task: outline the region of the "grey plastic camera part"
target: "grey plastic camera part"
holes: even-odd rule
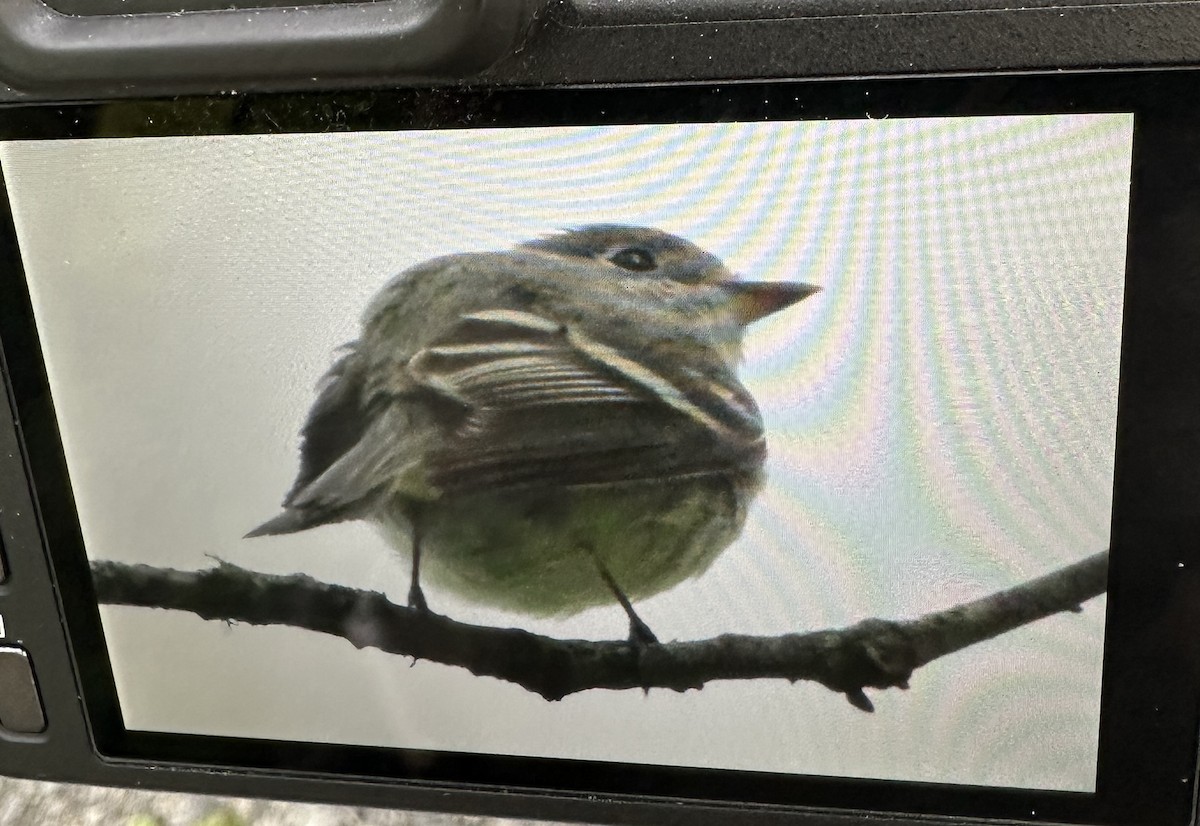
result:
[[[318,79],[330,80],[398,77],[460,77],[480,71],[517,48],[534,14],[533,0],[391,0],[282,7],[220,9],[171,13],[77,15],[61,13],[40,0],[4,0],[0,5],[0,77],[15,89],[38,96],[99,96],[133,88],[179,91],[201,87],[214,91]]]
[[[1200,2],[1073,0],[753,0],[381,0],[333,3],[297,0],[298,5],[281,7],[278,0],[236,0],[241,8],[113,15],[111,2],[82,14],[82,0],[1,0],[0,5],[0,102],[68,101],[193,94],[446,85],[521,86],[720,82],[802,78],[853,78],[939,74],[1179,67],[1200,64]],[[176,0],[190,9],[218,0]]]

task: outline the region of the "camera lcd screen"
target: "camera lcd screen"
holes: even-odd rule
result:
[[[193,572],[221,564],[381,593],[402,606],[410,590],[411,540],[371,511],[330,517],[297,532],[246,538],[274,515],[320,433],[302,435],[326,373],[349,350],[397,366],[405,331],[381,342],[362,326],[394,276],[430,261],[476,279],[478,266],[537,269],[537,238],[553,256],[595,226],[653,229],[692,243],[746,281],[812,283],[821,291],[746,324],[730,366],[759,409],[767,449],[757,491],[741,490],[737,516],[710,506],[729,537],[706,559],[656,585],[648,568],[623,568],[637,615],[661,642],[834,629],[869,618],[908,619],[960,605],[1050,573],[1109,547],[1133,123],[1129,113],[666,124],[5,142],[0,153],[87,558]],[[817,683],[768,679],[718,680],[692,691],[591,689],[557,699],[465,669],[366,648],[306,628],[242,623],[147,607],[102,605],[103,633],[125,727],[141,731],[729,770],[1088,792],[1096,790],[1105,600],[1101,598],[932,662],[912,675],[910,690],[872,693],[873,714]],[[618,602],[505,596],[602,575],[584,551],[547,554],[543,570],[514,584],[479,584],[473,571],[423,588],[430,610],[467,624],[520,628],[559,639],[621,640],[629,622]],[[620,267],[607,247],[592,254],[569,311],[586,315],[608,290],[635,304],[653,274]],[[652,335],[612,320],[589,327],[592,337],[659,376],[673,375]],[[576,523],[577,502],[533,498],[512,529],[541,542],[538,522]],[[408,312],[399,296],[398,325],[462,323],[451,297]],[[640,494],[657,524],[691,518],[649,492]],[[388,452],[427,450],[395,433]],[[638,547],[641,528],[632,525],[619,541]],[[594,491],[628,483],[586,480]],[[548,472],[549,488],[575,481]]]
[[[1200,586],[1194,552],[1199,386],[1182,366],[1200,347],[1195,319],[1200,137],[1184,74],[950,79],[613,89],[437,90],[152,100],[15,110],[0,119],[0,162],[9,211],[0,278],[4,367],[92,746],[105,767],[175,765],[244,779],[243,791],[499,814],[657,822],[680,802],[698,817],[786,818],[816,810],[1172,826],[1192,817],[1199,663],[1188,641]]]

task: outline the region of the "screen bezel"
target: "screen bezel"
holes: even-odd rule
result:
[[[1181,644],[1200,596],[1200,555],[1187,541],[1200,525],[1194,506],[1200,495],[1200,437],[1186,416],[1200,401],[1200,382],[1177,365],[1200,347],[1200,286],[1188,280],[1200,258],[1200,239],[1186,219],[1200,217],[1200,173],[1191,161],[1200,147],[1200,118],[1187,107],[1196,75],[1190,72],[789,82],[527,90],[450,89],[213,97],[0,108],[0,140],[268,133],[748,120],[1133,112],[1135,121],[1108,608],[1096,794],[1003,789],[387,749],[125,731],[122,723],[28,294],[5,193],[0,293],[11,298],[0,316],[0,336],[48,555],[97,755],[108,760],[403,780],[422,785],[609,795],[705,803],[1074,822],[1178,824],[1191,819],[1200,696],[1200,652]]]

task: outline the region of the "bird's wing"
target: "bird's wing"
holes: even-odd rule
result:
[[[391,431],[401,432],[405,424],[397,419],[404,411],[394,405],[376,410],[369,409],[365,394],[366,362],[353,343],[345,355],[333,365],[322,380],[317,398],[302,429],[301,466],[297,478],[284,500],[282,513],[250,532],[249,536],[289,533],[320,525],[359,517],[371,507],[379,493],[394,482],[403,469]]]
[[[290,500],[332,466],[359,442],[368,424],[362,410],[363,367],[354,344],[347,345],[348,352],[333,365],[321,380],[316,400],[301,431],[301,467],[294,483],[285,500]]]
[[[523,310],[490,310],[463,315],[447,334],[398,365],[399,373],[373,365],[354,347],[328,371],[302,432],[301,468],[280,515],[253,530],[249,536],[288,533],[369,514],[380,496],[397,491],[415,499],[443,493],[516,486],[576,485],[757,469],[764,453],[762,424],[754,401],[729,370],[676,369],[666,374],[577,330]]]
[[[763,454],[762,426],[756,404],[727,367],[716,375],[685,367],[668,374],[570,327],[528,311],[501,309],[466,314],[446,336],[416,353],[407,363],[407,377],[427,391],[461,407],[463,415],[427,458],[428,483],[444,491],[524,485],[571,485],[698,474],[757,467]]]

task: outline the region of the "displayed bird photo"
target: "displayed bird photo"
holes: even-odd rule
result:
[[[1095,785],[1133,120],[1127,114],[567,127],[0,143],[32,305],[125,726],[143,731],[671,766],[1092,792]]]
[[[300,473],[279,514],[248,536],[285,534],[359,517],[376,520],[413,563],[408,605],[427,611],[420,581],[422,551],[426,551],[426,574],[441,587],[479,603],[535,615],[567,615],[615,601],[629,614],[631,642],[658,642],[630,605],[703,572],[740,533],[750,501],[760,486],[766,447],[761,415],[736,375],[745,326],[818,291],[810,284],[740,282],[719,260],[684,239],[649,228],[597,224],[523,243],[510,252],[444,256],[403,272],[370,303],[361,337],[332,368],[304,427]]]

